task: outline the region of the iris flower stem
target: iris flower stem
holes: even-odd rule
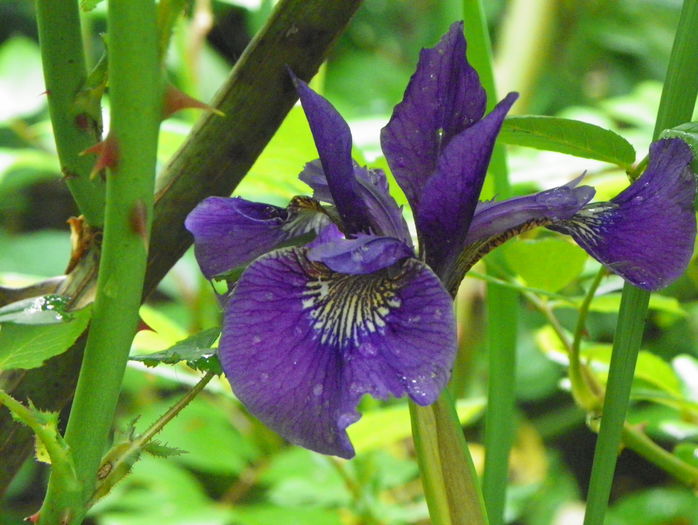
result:
[[[627,447],[695,490],[698,485],[698,468],[684,461],[664,449],[653,441],[638,428],[625,422],[622,429],[622,444]],[[554,330],[568,355],[572,355],[574,342],[569,339],[566,332],[557,318],[549,303],[532,293],[526,293],[526,297],[545,317]],[[602,388],[597,384],[590,385],[592,395],[596,395],[598,400],[597,405],[603,402]],[[586,379],[592,377],[589,372],[581,374]],[[593,408],[589,416],[593,416],[597,409]]]
[[[422,407],[409,400],[409,405],[413,436],[425,495],[433,525],[488,525],[487,516],[476,472],[451,398],[448,390],[444,390],[438,400],[430,406]]]
[[[650,294],[626,283],[623,291],[613,348],[602,418],[593,461],[584,525],[602,525],[609,498],[629,400],[630,391],[644,326]],[[672,50],[654,132],[654,138],[658,137],[661,131],[691,119],[698,92],[698,2],[689,0],[684,2]]]
[[[48,104],[62,175],[80,211],[91,226],[98,227],[103,224],[105,193],[104,183],[99,178],[92,180],[90,176],[95,157],[80,155],[83,151],[96,143],[99,139],[94,121],[99,118],[99,105],[96,101],[93,107],[89,108],[78,103],[78,95],[84,87],[87,75],[77,0],[43,0],[36,3],[37,21]],[[89,110],[98,114],[91,115]]]
[[[571,383],[572,393],[578,405],[585,409],[587,412],[598,409],[599,400],[593,385],[589,385],[588,380],[589,376],[583,373],[580,357],[581,340],[586,326],[586,321],[590,307],[596,292],[606,272],[603,266],[597,273],[589,288],[585,297],[579,309],[578,317],[575,329],[572,343],[569,350],[569,375]]]
[[[158,132],[162,109],[162,87],[155,5],[152,1],[111,1],[108,8],[109,68],[111,108],[111,129],[109,134],[118,152],[116,163],[107,173],[107,194],[102,256],[93,315],[65,438],[72,451],[78,480],[82,483],[82,507],[69,509],[68,524],[81,523],[96,482],[96,472],[106,447],[132,339],[136,328],[143,285],[151,222]],[[51,477],[46,500],[41,512],[41,523],[59,524],[66,517],[61,488]]]
[[[515,389],[518,292],[489,282],[487,288],[487,330],[486,334],[489,362],[488,404],[485,416],[485,465],[483,477],[483,493],[491,525],[503,524],[508,474],[508,462],[515,429]],[[497,98],[492,62],[491,44],[481,0],[463,0],[463,11],[469,46],[468,51],[469,59],[478,72],[488,97],[488,109],[495,105]],[[505,151],[501,145],[495,145],[490,166],[494,192],[498,197],[504,199],[510,197],[511,192],[508,177],[508,169]]]

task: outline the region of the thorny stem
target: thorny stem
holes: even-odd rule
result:
[[[62,173],[78,207],[90,225],[97,227],[102,226],[104,218],[105,186],[101,179],[89,179],[95,159],[90,156],[81,156],[82,152],[100,140],[100,114],[99,101],[86,96],[85,85],[87,75],[77,0],[41,0],[36,3],[37,21],[48,104]]]
[[[141,435],[129,442],[128,447],[120,448],[116,457],[108,459],[108,466],[103,462],[98,471],[108,470],[109,474],[99,481],[88,507],[105,494],[123,477],[123,466],[131,464],[134,457],[138,455],[151,440],[195,398],[216,375],[212,372],[207,372],[178,402],[171,407],[161,416]]]
[[[109,68],[111,111],[110,140],[115,142],[118,152],[115,165],[108,170],[103,247],[94,309],[77,388],[66,431],[65,438],[72,451],[77,475],[82,485],[82,506],[71,509],[70,523],[80,523],[96,482],[97,470],[108,439],[131,343],[136,328],[145,272],[152,216],[158,130],[162,111],[162,86],[157,37],[155,1],[147,0],[138,2],[111,1],[108,6]],[[46,500],[41,512],[41,523],[56,524],[64,512],[63,489],[56,477],[51,477]]]

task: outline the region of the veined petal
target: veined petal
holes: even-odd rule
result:
[[[591,204],[570,219],[556,224],[550,228],[570,235],[588,252],[607,267],[638,287],[651,290],[663,288],[681,275],[689,263],[693,250],[696,232],[696,224],[693,206],[696,192],[696,179],[690,168],[692,153],[688,145],[679,139],[666,139],[653,143],[650,149],[650,163],[643,175],[610,202]]]
[[[367,222],[374,233],[399,239],[412,247],[411,237],[401,209],[390,194],[386,176],[381,169],[369,169],[354,163],[354,176],[358,184],[358,194],[363,206]],[[306,165],[299,178],[314,190],[313,198],[335,205],[321,162],[313,161]]]
[[[524,228],[547,225],[557,221],[569,219],[594,197],[595,189],[589,186],[574,187],[577,181],[573,183],[541,192],[536,194],[499,201],[479,203],[474,214],[464,244],[469,245],[489,240],[511,231],[515,235],[522,232]]]
[[[395,271],[361,275],[344,275],[330,271],[323,265],[308,261],[304,248],[289,248],[272,252],[256,260],[243,274],[227,307],[219,352],[224,370],[237,396],[258,418],[291,442],[319,452],[349,458],[355,453],[344,429],[360,418],[355,408],[362,395],[368,393],[379,398],[408,395],[422,405],[434,402],[447,381],[455,352],[455,324],[451,300],[434,274],[419,260],[409,258]]]
[[[510,92],[493,110],[490,114],[452,139],[441,155],[435,172],[424,186],[419,207],[416,211],[416,224],[420,239],[424,245],[427,262],[440,277],[444,278],[448,267],[452,265],[464,246],[466,236],[477,204],[489,163],[496,138],[506,114],[518,95]]]
[[[414,257],[414,251],[402,241],[395,238],[368,234],[356,234],[356,238],[346,239],[334,224],[329,224],[314,241],[307,245],[308,249],[307,258],[312,261],[323,263],[335,272],[354,275],[373,273],[393,265],[399,261],[409,257]]]
[[[201,202],[186,218],[185,227],[194,235],[196,256],[204,275],[209,278],[225,273],[235,268],[246,264],[284,242],[312,231],[317,231],[330,222],[328,217],[320,211],[319,204],[311,199],[299,197],[294,199],[286,210],[269,204],[253,202],[240,198],[209,197]]]
[[[366,216],[361,205],[358,183],[354,175],[354,163],[351,156],[352,140],[350,129],[346,122],[331,104],[323,97],[316,93],[303,81],[294,76],[292,76],[304,111],[307,117],[324,172],[327,178],[328,188],[340,216],[349,233],[354,233],[364,230],[367,224]]]
[[[394,109],[392,117],[381,133],[381,144],[392,171],[407,197],[413,209],[417,210],[424,185],[436,167],[439,154],[448,144],[450,140],[483,116],[486,102],[485,92],[481,85],[476,71],[470,66],[465,57],[466,43],[463,34],[463,23],[459,22],[452,25],[447,33],[433,49],[422,49],[416,71],[409,82],[402,101]]]

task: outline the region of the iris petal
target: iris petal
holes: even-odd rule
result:
[[[413,250],[402,241],[394,238],[367,234],[356,234],[356,238],[346,239],[333,223],[325,228],[317,238],[308,245],[308,258],[313,261],[323,263],[333,271],[353,275],[373,273],[393,265],[399,261],[408,257],[414,257]]]
[[[696,231],[695,213],[693,207],[696,191],[696,179],[690,168],[692,153],[689,147],[679,139],[666,139],[654,143],[650,150],[650,163],[644,174],[629,187],[610,202],[589,205],[571,219],[549,227],[570,235],[592,256],[633,284],[644,289],[655,290],[666,286],[681,275],[689,263],[692,254]]]
[[[258,259],[244,272],[226,309],[222,338],[219,351],[224,370],[237,396],[262,421],[290,441],[316,451],[348,458],[355,454],[344,429],[359,418],[356,406],[362,396],[367,393],[379,398],[408,395],[417,403],[424,405],[434,402],[447,381],[456,349],[454,319],[451,300],[434,274],[419,260],[407,259],[397,270],[366,275],[344,275],[330,271],[323,265],[309,261],[303,248],[289,248],[272,252]]]
[[[359,195],[358,183],[354,175],[354,163],[351,156],[352,140],[350,129],[346,122],[331,104],[323,97],[316,93],[304,82],[294,76],[293,78],[304,111],[307,117],[324,172],[327,178],[328,187],[341,218],[350,234],[364,230],[368,223]]]
[[[354,175],[358,185],[357,190],[371,230],[375,233],[396,238],[411,246],[412,242],[410,234],[401,209],[390,194],[386,176],[382,170],[363,168],[354,162]],[[313,196],[317,199],[331,204],[335,204],[329,189],[328,182],[321,164],[317,161],[307,163],[299,178],[314,190]]]
[[[569,219],[594,197],[595,191],[591,186],[574,187],[575,180],[571,185],[566,185],[526,196],[509,199],[497,202],[487,202],[478,204],[467,234],[465,243],[469,245],[485,241],[513,230],[519,230],[527,224],[537,223],[537,226],[550,224],[557,221]]]
[[[436,167],[438,157],[450,140],[482,117],[485,109],[486,97],[476,72],[468,63],[465,57],[466,44],[461,23],[454,23],[448,32],[434,48],[422,50],[416,70],[409,83],[402,101],[395,107],[392,117],[381,133],[381,144],[392,171],[411,204],[413,211],[417,209],[425,183]]]
[[[194,235],[196,256],[203,273],[208,279],[248,263],[286,241],[320,228],[329,223],[329,218],[325,215],[308,199],[296,198],[287,209],[267,204],[248,201],[240,198],[209,197],[200,203],[188,216],[185,221],[185,226]]]
[[[425,249],[427,263],[443,279],[464,247],[465,239],[477,204],[489,163],[496,138],[506,114],[518,95],[510,92],[493,110],[490,114],[452,139],[440,157],[436,171],[426,183],[416,215],[416,226]]]

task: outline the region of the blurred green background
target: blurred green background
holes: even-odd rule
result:
[[[144,457],[129,476],[92,510],[90,522],[102,525],[207,525],[424,524],[429,522],[413,452],[405,400],[382,403],[363,400],[364,419],[350,431],[358,453],[350,463],[289,446],[249,415],[233,396],[224,380],[214,380],[204,393],[165,429],[158,441],[187,452],[169,459]],[[649,144],[668,58],[681,4],[680,0],[496,0],[485,2],[495,51],[499,91],[521,90],[515,112],[575,117],[619,132],[635,146],[641,159]],[[59,174],[45,98],[32,2],[3,0],[0,11],[0,285],[17,286],[64,272],[71,251],[66,219],[77,212]],[[506,518],[512,523],[532,525],[580,524],[595,438],[566,390],[564,353],[541,310],[522,298],[516,384],[519,410],[518,432],[512,456]],[[377,136],[402,94],[422,47],[433,45],[451,22],[459,19],[459,2],[430,0],[366,0],[315,82],[349,122],[364,162],[385,168]],[[630,418],[660,443],[698,466],[698,269],[693,261],[686,276],[653,299],[643,353],[640,358]],[[168,58],[169,79],[190,95],[209,101],[254,33],[268,17],[274,2],[263,0],[194,0],[176,28]],[[521,285],[549,292],[538,296],[568,330],[573,328],[583,290],[599,266],[563,238],[539,232],[507,244],[504,256]],[[162,350],[194,333],[220,325],[220,313],[210,285],[200,275],[190,252],[174,268],[141,311],[145,327],[134,340],[134,355]],[[620,456],[608,525],[698,525],[698,500],[690,490],[627,450]],[[476,462],[482,462],[481,421],[488,372],[483,344],[483,282],[467,278],[458,297],[460,351],[453,387]],[[296,107],[236,192],[249,199],[285,205],[291,196],[308,192],[295,176],[316,153],[302,112]],[[558,186],[585,171],[601,199],[613,196],[628,183],[625,174],[604,163],[547,152],[511,147],[509,160],[515,192]],[[142,430],[194,383],[199,374],[185,366],[147,368],[134,361],[127,371],[117,427],[126,434],[132,424]],[[612,276],[602,283],[604,296],[593,303],[584,353],[602,382],[608,361],[622,281]],[[45,466],[29,460],[0,504],[0,524],[16,524],[39,507],[46,478]],[[163,165],[187,134],[199,114],[189,110],[162,123],[159,160]],[[104,51],[100,34],[105,31],[105,3],[84,14],[84,39],[93,65]]]

